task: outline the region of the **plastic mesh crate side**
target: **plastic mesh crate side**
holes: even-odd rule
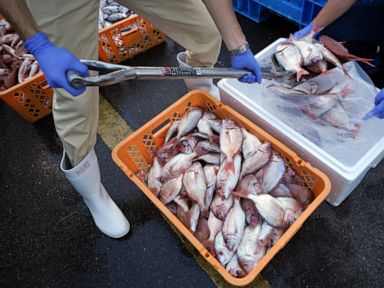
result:
[[[133,14],[128,18],[120,21],[107,28],[103,29],[99,31],[99,58],[103,61],[113,63],[118,63],[128,59],[132,58],[138,54],[144,52],[153,47],[164,42],[166,37],[164,33],[152,26],[152,24],[139,16],[140,15]]]
[[[40,71],[36,76],[22,83],[16,85],[0,93],[0,98],[25,119],[31,122],[34,122],[51,113],[53,94],[53,90],[48,86],[44,76]]]
[[[195,247],[201,254],[223,277],[228,282],[234,285],[241,286],[248,284],[259,274],[272,259],[289,241],[300,228],[305,221],[325,199],[329,193],[330,187],[329,179],[320,171],[301,159],[291,150],[268,133],[257,126],[240,114],[228,106],[222,104],[207,93],[199,90],[195,90],[190,92],[133,133],[115,147],[112,156],[114,161],[168,219]],[[212,111],[220,118],[231,118],[237,123],[259,137],[261,141],[269,141],[277,152],[281,153],[285,160],[298,174],[302,185],[311,188],[316,197],[313,202],[306,208],[301,216],[286,230],[282,236],[250,273],[245,278],[236,278],[230,275],[222,265],[206,250],[198,239],[185,227],[183,223],[170,212],[148,188],[145,183],[144,177],[148,168],[148,164],[153,161],[147,157],[151,157],[154,145],[158,147],[162,144],[162,140],[159,141],[155,138],[164,138],[166,131],[170,122],[178,120],[191,106],[197,106]]]

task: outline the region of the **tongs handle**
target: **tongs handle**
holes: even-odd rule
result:
[[[78,72],[73,70],[70,70],[66,72],[66,77],[69,83],[75,88],[80,88],[84,86],[84,78]]]
[[[243,69],[223,68],[188,67],[139,67],[127,66],[105,63],[100,61],[82,60],[83,63],[87,65],[90,70],[103,71],[108,71],[111,73],[104,74],[97,76],[83,77],[75,71],[71,70],[66,73],[68,81],[73,87],[78,88],[85,86],[104,86],[109,85],[123,81],[135,79],[142,80],[160,80],[198,78],[214,79],[223,78],[239,78],[252,72]]]

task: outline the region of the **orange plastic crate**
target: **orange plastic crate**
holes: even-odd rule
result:
[[[129,18],[120,21],[107,28],[102,29],[98,32],[99,44],[99,59],[105,62],[114,63],[118,63],[131,58],[140,53],[144,52],[153,47],[164,42],[166,37],[164,33],[153,27],[151,23],[145,20],[136,14],[132,14]]]
[[[45,77],[42,72],[40,72],[28,80],[27,80],[3,91],[0,91],[0,98],[17,112],[25,119],[31,122],[35,122],[41,118],[50,114],[52,105],[53,91],[48,85]]]
[[[171,222],[194,246],[200,253],[222,276],[228,282],[233,285],[241,286],[251,283],[277,253],[281,250],[300,228],[304,222],[326,198],[330,191],[330,182],[328,177],[320,171],[298,157],[299,156],[282,143],[231,108],[221,103],[206,92],[201,90],[194,90],[187,94],[132,134],[116,146],[112,152],[113,160],[123,171],[142,191]],[[150,166],[152,162],[155,148],[163,144],[167,130],[173,121],[179,120],[184,113],[192,106],[197,106],[213,112],[220,118],[231,118],[238,124],[257,136],[262,141],[268,140],[272,145],[273,149],[281,154],[286,162],[294,169],[301,179],[301,183],[313,191],[315,198],[296,221],[287,229],[279,240],[267,253],[250,274],[242,278],[236,278],[229,274],[216,258],[214,258],[189,229],[185,227],[179,219],[149,190],[144,181],[143,177]]]

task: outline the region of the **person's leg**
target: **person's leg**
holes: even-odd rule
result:
[[[142,17],[148,20],[155,26],[165,33],[169,37],[185,48],[185,52],[179,54],[177,58],[180,66],[193,66],[210,67],[215,64],[219,55],[222,41],[220,34],[214,22],[202,1],[190,0],[185,0],[181,1],[177,0],[160,1],[148,0],[117,0],[123,5],[139,14]],[[214,97],[219,97],[218,89],[213,84],[211,79],[189,79],[185,81],[188,89],[203,89],[208,90]]]
[[[101,183],[99,167],[94,149],[97,133],[99,106],[99,93],[97,87],[91,87],[79,96],[75,97],[71,95],[63,89],[55,89],[53,101],[53,116],[56,130],[63,144],[64,152],[61,167],[66,177],[81,195],[91,212],[96,224],[102,232],[112,237],[121,237],[129,231],[129,224],[120,210],[108,195]],[[79,58],[98,60],[98,14],[99,0],[62,1],[58,0],[28,0],[27,4],[43,32],[48,36],[53,43],[68,50]]]

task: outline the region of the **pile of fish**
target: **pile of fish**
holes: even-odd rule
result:
[[[109,27],[115,23],[122,20],[127,18],[134,13],[133,11],[127,8],[112,0],[100,0],[98,26],[99,30]]]
[[[278,45],[274,54],[275,57],[280,66],[284,68],[285,71],[297,74],[296,75],[296,80],[298,83],[303,75],[310,75],[310,72],[314,74],[320,74],[327,71],[328,67],[328,63],[343,70],[346,76],[349,76],[348,72],[346,71],[341,62],[342,61],[356,60],[372,65],[370,62],[372,59],[363,58],[350,54],[346,48],[340,43],[327,36],[323,35],[319,38],[320,42],[314,40],[312,32],[308,35],[296,41],[291,35],[288,40]]]
[[[155,151],[153,161],[145,180],[148,187],[184,224],[234,277],[243,277],[252,271],[257,264],[287,229],[313,200],[314,196],[310,190],[300,184],[299,177],[278,152],[274,151],[270,143],[266,141],[262,142],[254,135],[230,119],[219,119],[214,113],[192,106],[179,121],[175,121],[168,129],[164,144]]]
[[[362,127],[361,122],[352,117],[358,114],[350,112],[356,111],[357,107],[353,107],[354,103],[350,99],[349,95],[353,92],[350,81],[341,81],[326,89],[322,89],[322,85],[316,81],[315,77],[292,88],[288,88],[275,83],[271,83],[265,86],[267,88],[271,103],[286,111],[290,111],[294,114],[296,119],[302,113],[304,117],[311,121],[308,123],[301,121],[302,125],[307,125],[312,132],[308,138],[314,143],[319,144],[325,136],[315,135],[320,133],[316,131],[323,131],[327,133],[326,127],[329,126],[338,129],[337,135],[341,139],[356,138],[360,133]],[[300,111],[301,113],[297,113],[293,108]],[[301,125],[298,122],[295,128]],[[333,74],[330,74],[331,79]],[[325,78],[320,79],[325,81]],[[320,129],[315,129],[317,127]]]
[[[29,54],[23,44],[23,42],[20,37],[12,28],[9,22],[8,23],[3,17],[0,21],[0,90],[5,90],[34,76],[39,70],[39,66],[33,55]]]

